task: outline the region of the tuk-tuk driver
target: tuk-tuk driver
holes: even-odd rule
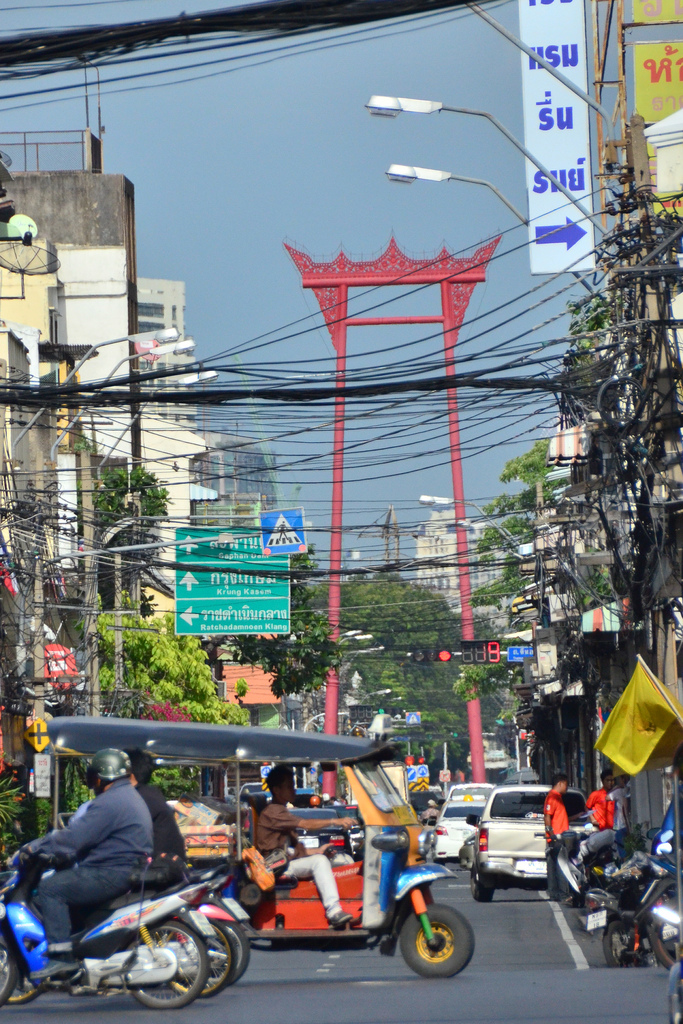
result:
[[[272,802],[260,813],[256,841],[257,848],[265,857],[277,850],[285,849],[290,862],[284,874],[298,879],[313,879],[325,909],[328,922],[334,928],[342,928],[351,920],[352,915],[344,912],[340,905],[338,890],[330,862],[323,853],[310,854],[299,841],[296,828],[304,828],[309,831],[316,831],[330,826],[330,818],[302,819],[288,809],[286,805],[295,801],[295,787],[292,769],[285,765],[275,765],[267,777],[267,783],[272,795]],[[333,823],[349,830],[355,824],[354,818],[335,818]]]

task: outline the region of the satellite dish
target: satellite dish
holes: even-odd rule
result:
[[[23,214],[16,214],[11,217],[7,223],[0,223],[0,241],[5,240],[20,241],[24,242],[25,236],[30,235],[29,243],[38,235],[38,229],[36,224],[31,217]]]
[[[0,266],[12,272],[21,274],[32,275],[48,274],[56,272],[60,266],[60,262],[57,257],[46,249],[35,245],[25,245],[21,242],[3,243],[0,239]]]

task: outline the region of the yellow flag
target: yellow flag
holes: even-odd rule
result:
[[[639,656],[637,666],[629,683],[611,713],[595,745],[615,766],[632,775],[642,771],[666,767],[671,764],[673,755],[677,747],[683,740],[683,707],[663,684],[650,671]]]

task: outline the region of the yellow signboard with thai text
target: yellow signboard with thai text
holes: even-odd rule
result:
[[[683,21],[683,0],[633,0],[633,19],[635,23],[653,24],[679,21]]]
[[[659,121],[683,107],[683,43],[639,43],[633,46],[634,60],[635,102],[636,111],[644,117],[646,124]]]
[[[636,112],[641,115],[648,124],[660,121],[683,107],[683,42],[670,42],[668,43],[638,43],[633,46],[634,61],[635,105]],[[656,161],[653,148],[648,146],[650,158],[650,170],[654,189],[656,194]],[[671,200],[666,198],[667,194],[661,193],[658,199],[666,209],[671,206]]]

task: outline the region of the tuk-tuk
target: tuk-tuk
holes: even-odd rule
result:
[[[122,749],[140,748],[167,765],[179,761],[234,769],[235,792],[240,793],[240,769],[246,763],[275,762],[298,767],[318,762],[326,770],[341,766],[365,827],[364,861],[333,868],[343,910],[353,916],[344,931],[333,930],[328,924],[314,881],[283,878],[254,898],[254,885],[247,886],[240,827],[236,831],[234,894],[239,898],[248,887],[249,899],[242,902],[251,919],[252,935],[279,942],[324,939],[326,943],[378,946],[382,954],[393,955],[398,943],[408,966],[425,977],[450,977],[465,968],[474,952],[474,934],[468,921],[457,910],[432,902],[431,883],[452,875],[445,866],[427,861],[433,845],[433,831],[421,827],[411,807],[392,783],[381,762],[394,760],[392,748],[386,744],[352,737],[246,727],[130,720],[126,719],[73,717],[49,720],[48,731],[55,756],[55,794],[58,790],[59,762],[65,756],[89,756],[106,746]]]

